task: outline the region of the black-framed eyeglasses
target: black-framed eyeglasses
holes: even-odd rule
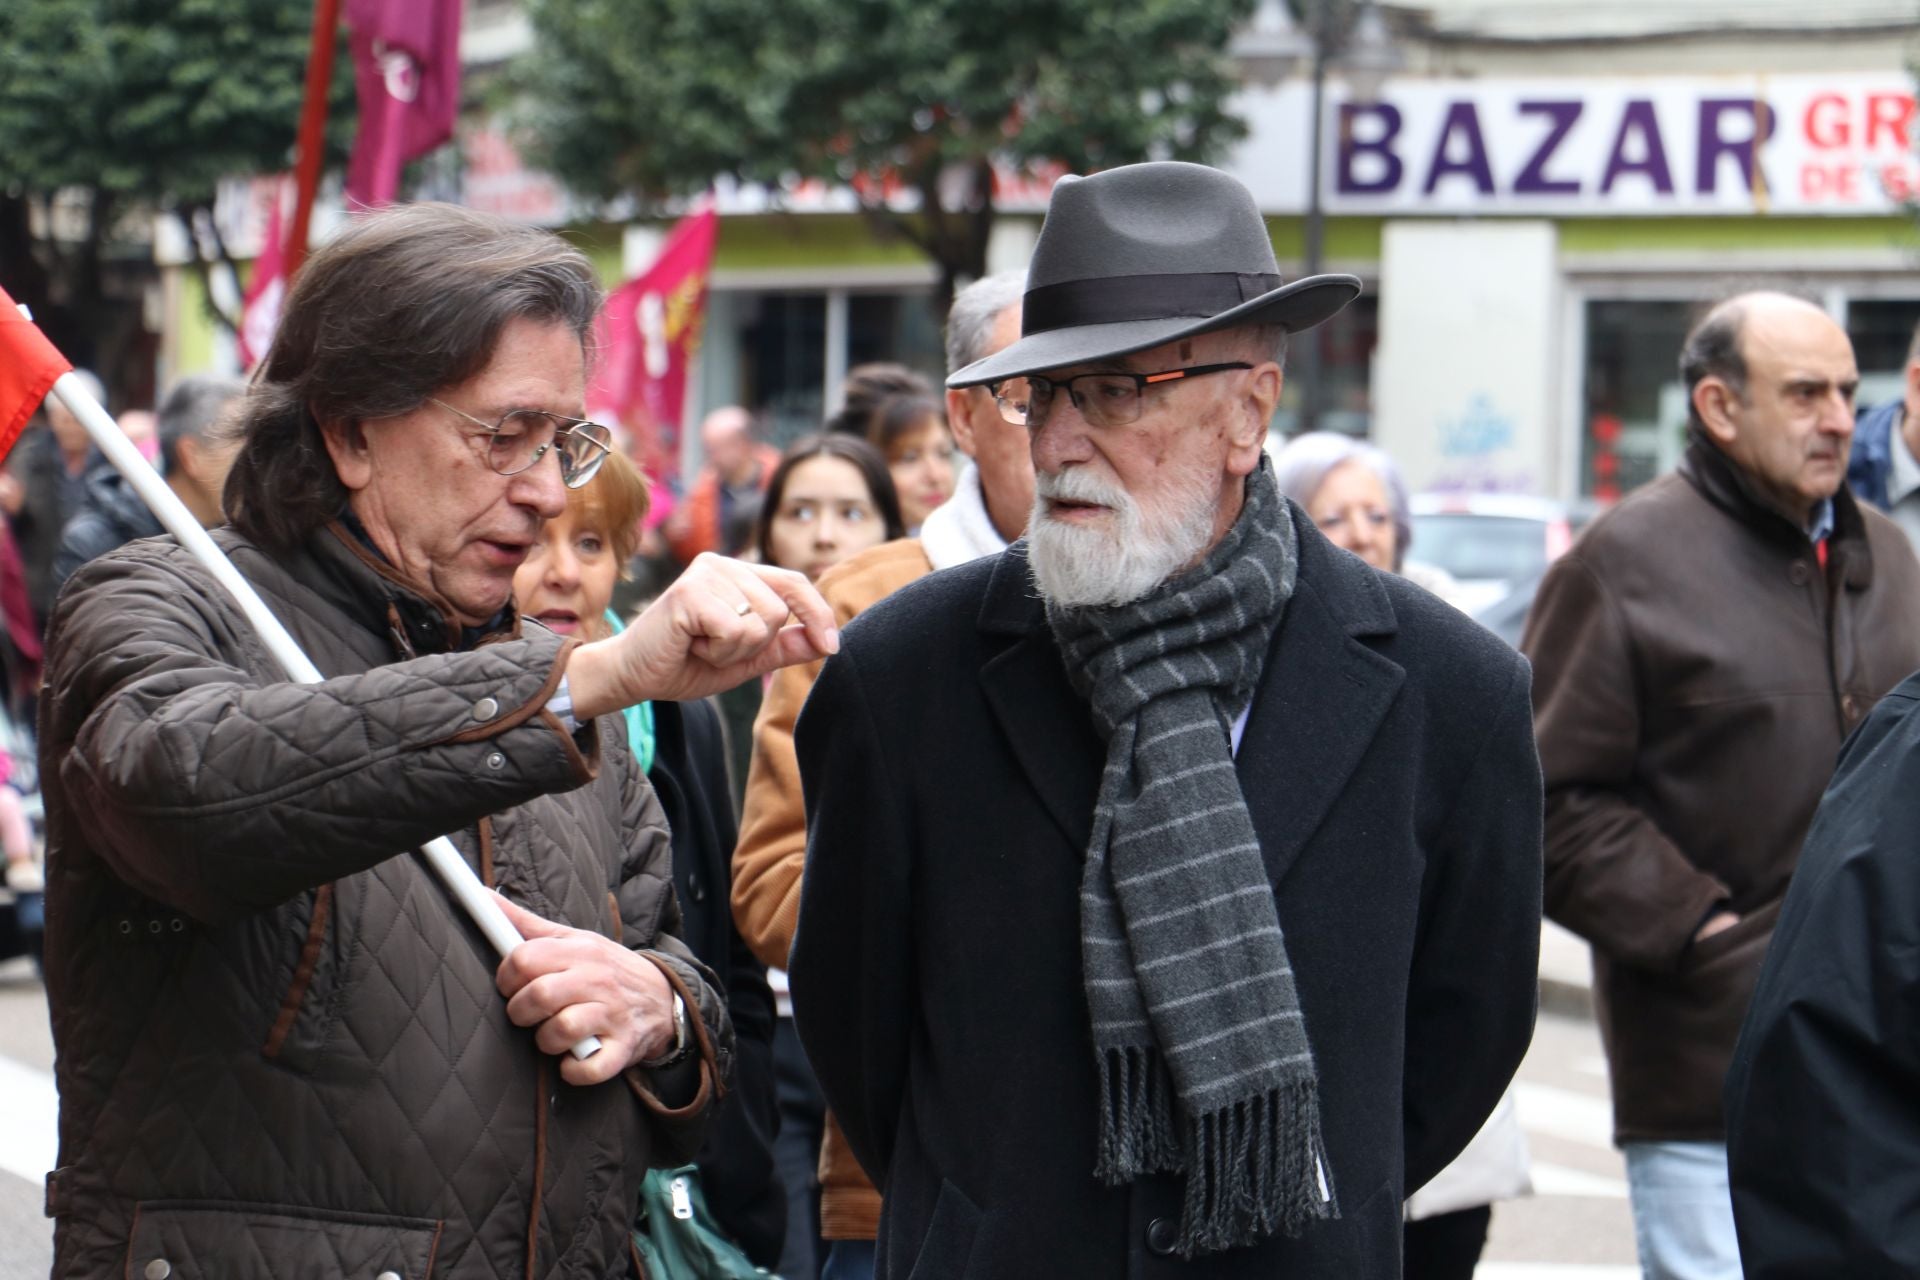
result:
[[[601,424],[539,410],[519,409],[508,411],[495,423],[490,423],[431,396],[430,401],[484,430],[487,438],[486,459],[492,471],[509,477],[534,467],[550,450],[557,451],[564,486],[573,489],[581,488],[593,477],[611,448],[612,432]]]
[[[1085,373],[1056,381],[1036,374],[1008,379],[988,387],[1004,420],[1016,426],[1035,427],[1043,424],[1054,402],[1056,391],[1064,387],[1082,417],[1094,426],[1120,426],[1139,420],[1144,390],[1149,386],[1225,371],[1252,369],[1252,363],[1230,362],[1187,367],[1150,373],[1114,372]]]

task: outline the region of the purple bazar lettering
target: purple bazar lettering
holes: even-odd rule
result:
[[[1388,102],[1366,104],[1342,103],[1339,109],[1339,146],[1336,180],[1338,193],[1345,195],[1389,193],[1397,189],[1404,173],[1404,164],[1394,150],[1394,143],[1402,128],[1403,118],[1400,110]],[[1371,157],[1378,166],[1374,177],[1361,177],[1356,162],[1362,157]],[[1377,122],[1378,136],[1364,139],[1357,125],[1362,120]]]
[[[1663,195],[1673,195],[1673,182],[1653,102],[1647,99],[1633,99],[1626,104],[1599,189],[1602,194],[1610,193],[1620,176],[1631,173],[1642,174],[1649,180],[1654,191]],[[1640,140],[1641,159],[1630,159],[1627,154],[1628,138],[1637,135]]]
[[[1545,171],[1556,150],[1578,121],[1584,109],[1584,103],[1576,100],[1537,100],[1519,102],[1518,108],[1521,115],[1546,115],[1552,122],[1548,131],[1514,182],[1513,191],[1515,195],[1534,195],[1579,194],[1582,186],[1577,179],[1563,180],[1547,178]]]
[[[1454,102],[1450,105],[1436,144],[1424,188],[1425,193],[1431,195],[1443,178],[1456,174],[1468,175],[1481,195],[1494,194],[1494,183],[1476,108],[1471,100]],[[1457,159],[1450,154],[1456,137],[1465,142],[1465,155]]]
[[[1699,102],[1696,192],[1703,195],[1715,193],[1721,157],[1732,156],[1749,192],[1770,188],[1757,160],[1758,149],[1771,138],[1774,128],[1774,113],[1769,104],[1757,97],[1703,99]],[[1751,124],[1745,137],[1729,138],[1722,131],[1722,122],[1727,116],[1744,114]]]

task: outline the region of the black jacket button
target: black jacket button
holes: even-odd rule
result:
[[[1155,1218],[1149,1223],[1146,1234],[1146,1242],[1150,1251],[1157,1255],[1168,1256],[1174,1253],[1178,1235],[1177,1224],[1168,1218]]]
[[[1795,585],[1805,585],[1809,580],[1811,575],[1806,560],[1794,560],[1789,567],[1789,579]]]

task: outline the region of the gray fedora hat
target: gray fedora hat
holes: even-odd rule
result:
[[[1279,325],[1294,332],[1318,325],[1359,294],[1361,281],[1347,274],[1321,274],[1286,284],[1281,277],[1263,218],[1245,185],[1214,167],[1163,160],[1121,167],[1083,178],[1065,177],[1055,186],[1028,273],[1019,341],[948,376],[947,387],[965,387],[1140,351],[1191,335],[1246,325]]]

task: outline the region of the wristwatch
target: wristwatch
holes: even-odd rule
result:
[[[689,1055],[694,1043],[689,1024],[689,1017],[683,998],[676,992],[673,998],[673,1017],[675,1037],[673,1046],[658,1057],[639,1061],[636,1065],[646,1070],[656,1070],[676,1065]]]

